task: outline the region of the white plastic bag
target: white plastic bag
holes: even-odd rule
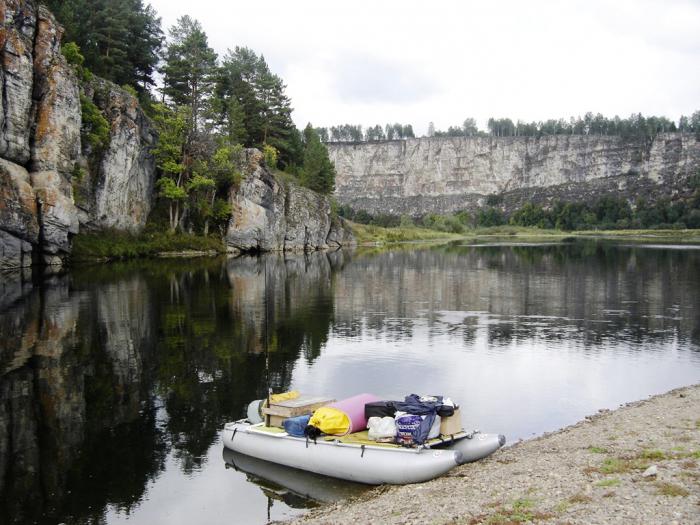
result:
[[[436,414],[432,425],[428,435],[427,439],[431,439],[439,437],[440,433],[441,418],[440,416]],[[424,419],[427,416],[423,416]]]
[[[396,434],[396,426],[394,418],[390,417],[370,417],[368,421],[368,438],[375,441],[387,439],[393,439]]]

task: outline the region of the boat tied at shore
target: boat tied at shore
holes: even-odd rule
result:
[[[253,402],[249,405],[248,418],[225,424],[221,437],[226,448],[258,459],[331,477],[368,484],[406,484],[426,481],[444,474],[456,466],[483,458],[493,453],[505,444],[504,435],[465,431],[462,427],[458,408],[439,396],[420,397],[413,394],[402,401],[383,401],[375,396],[363,394],[340,401],[307,396],[284,394],[288,397]],[[383,423],[385,428],[391,428],[391,421],[397,421],[393,435],[389,432],[380,437],[371,434],[372,424]]]

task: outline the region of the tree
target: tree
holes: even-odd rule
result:
[[[195,170],[194,174],[187,184],[187,193],[190,198],[192,207],[204,222],[203,230],[203,234],[208,236],[209,226],[209,222],[212,215],[214,202],[216,194],[216,182],[211,177],[199,172],[199,170]],[[207,173],[205,168],[202,172]]]
[[[100,76],[121,85],[131,85],[141,92],[147,91],[154,83],[153,75],[158,62],[163,40],[160,20],[152,6],[144,6],[143,0],[46,0],[47,5],[64,28],[64,42],[75,42],[80,48],[85,58],[85,67]]]
[[[319,137],[322,142],[327,142],[329,141],[329,137],[328,128],[324,127],[316,127],[318,128],[314,128]]]
[[[221,233],[231,214],[231,207],[227,199],[231,186],[239,184],[242,177],[238,168],[243,158],[243,146],[237,145],[218,144],[214,151],[204,157],[195,164],[192,178],[188,184],[191,205],[195,215],[195,219],[201,223],[203,234],[208,235],[211,222],[219,226]]]
[[[304,161],[301,176],[301,183],[305,186],[313,190],[323,194],[331,194],[334,188],[335,176],[335,170],[333,165],[328,156],[328,152],[326,146],[322,144],[316,132],[309,122],[304,130]]]
[[[196,133],[200,127],[201,121],[205,113],[205,106],[213,90],[217,55],[208,45],[207,37],[198,21],[186,15],[178,19],[177,23],[170,29],[170,41],[166,49],[165,62],[163,69],[163,92],[175,106],[186,106],[190,108],[190,116],[189,129],[191,133]]]
[[[479,131],[475,119],[471,118],[466,118],[463,123],[463,127],[464,135],[468,137],[474,136],[478,135]]]
[[[159,196],[167,200],[169,204],[169,218],[170,230],[174,231],[178,228],[181,217],[181,209],[180,204],[187,198],[186,184],[184,178],[185,167],[183,161],[183,153],[187,138],[187,123],[190,118],[188,108],[182,107],[172,110],[163,104],[154,104],[153,109],[154,113],[153,120],[156,128],[159,133],[159,139],[153,151],[157,166],[161,172],[161,177],[157,183],[159,190]]]
[[[291,102],[285,92],[286,87],[280,77],[272,73],[263,56],[259,56],[250,49],[243,47],[236,47],[233,51],[229,49],[223,60],[217,77],[215,96],[220,106],[218,110],[220,122],[230,122],[231,108],[236,108],[236,116],[241,138],[240,142],[250,147],[262,148],[264,144],[269,144],[279,150],[279,160],[282,167],[302,164],[302,155],[300,146],[301,140],[291,118]]]
[[[373,127],[371,126],[367,128],[365,136],[365,140],[369,142],[370,141],[379,141],[385,139],[384,131],[381,125],[378,124]]]

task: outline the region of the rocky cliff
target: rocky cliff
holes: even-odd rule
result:
[[[133,96],[106,82],[95,81],[91,86],[83,86],[86,96],[93,99],[110,123],[109,145],[98,154],[81,146],[81,87],[73,71],[60,52],[61,28],[47,9],[30,0],[3,0],[0,4],[0,101],[0,268],[23,267],[39,262],[59,265],[71,249],[71,237],[78,232],[80,225],[138,230],[143,225],[149,210],[155,169],[149,149],[155,137]],[[76,204],[74,189],[80,187],[83,198]]]
[[[333,216],[328,198],[288,180],[281,180],[273,175],[264,164],[262,152],[249,148],[245,153],[246,157],[243,178],[240,185],[232,188],[229,199],[233,212],[225,240],[230,251],[237,252],[266,251],[308,251],[352,245],[355,241],[349,228],[342,219]]]
[[[688,178],[700,170],[700,142],[696,135],[683,133],[667,133],[659,135],[650,143],[613,136],[573,136],[477,138],[426,138],[358,144],[328,144],[329,153],[336,166],[336,195],[339,203],[374,213],[409,214],[444,213],[483,206],[488,195],[501,194],[506,208],[514,209],[529,201],[547,205],[556,199],[569,200],[586,200],[611,192],[628,197],[669,195],[686,190]]]
[[[137,233],[145,226],[152,205],[156,168],[151,149],[156,143],[157,137],[154,129],[134,96],[118,86],[106,80],[95,77],[83,87],[84,94],[98,107],[109,123],[110,133],[108,145],[99,151],[93,151],[89,144],[82,144],[81,173],[86,174],[79,180],[73,180],[81,226],[91,230],[111,228]]]

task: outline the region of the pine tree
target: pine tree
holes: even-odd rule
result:
[[[304,141],[305,145],[304,154],[304,162],[301,177],[301,181],[303,185],[313,190],[323,194],[329,194],[333,192],[335,179],[335,170],[333,165],[328,156],[328,152],[326,147],[320,140],[318,135],[309,122],[304,130]]]
[[[208,46],[207,38],[199,22],[186,15],[178,19],[177,23],[170,30],[170,42],[167,46],[163,71],[163,92],[174,105],[190,107],[191,120],[189,127],[191,133],[196,133],[202,126],[202,121],[206,113],[206,105],[213,90],[215,78],[217,54]]]
[[[229,50],[222,62],[215,92],[221,101],[219,114],[222,121],[226,120],[224,112],[237,105],[242,113],[245,136],[244,145],[261,148],[267,143],[279,151],[280,166],[284,168],[301,162],[298,136],[291,117],[292,110],[290,101],[285,92],[286,87],[281,78],[271,72],[263,56],[259,56],[250,49],[243,47],[236,47],[233,51]]]
[[[128,84],[142,92],[155,83],[152,77],[162,44],[162,32],[159,19],[151,6],[144,6],[142,0],[47,0],[47,4],[64,28],[64,43],[75,42],[80,48],[85,58],[85,66],[95,74],[119,84]]]

